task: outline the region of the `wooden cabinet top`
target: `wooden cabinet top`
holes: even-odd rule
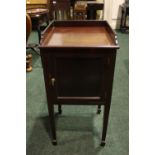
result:
[[[40,48],[47,48],[52,47],[50,48],[61,47],[69,47],[73,48],[76,47],[76,48],[81,47],[90,47],[109,48],[119,48],[118,44],[117,43],[117,38],[115,32],[114,32],[106,21],[53,21],[45,30],[42,35],[42,38]]]

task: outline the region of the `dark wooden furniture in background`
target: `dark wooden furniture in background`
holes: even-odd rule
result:
[[[95,0],[75,0],[75,3],[78,2],[82,1],[80,2],[86,2],[87,6],[87,20],[96,20],[97,18],[97,10],[102,10],[103,12],[104,8],[104,3],[102,2],[98,2]]]
[[[27,11],[26,9],[27,15],[28,13],[31,18],[32,24],[32,28],[37,30],[39,39],[39,43],[40,43],[41,37],[41,25],[45,22],[46,22],[48,26],[49,22],[49,10],[44,8],[33,8],[31,9],[27,9]]]
[[[26,0],[26,10],[33,9],[38,9],[38,8],[42,9],[40,8],[44,9],[48,9],[49,11],[49,18],[51,19],[50,15],[51,13],[51,0]]]
[[[73,17],[74,15],[74,20],[85,20],[87,17],[87,2],[85,1],[76,1],[75,5],[74,3],[73,15],[74,13]]]
[[[105,141],[108,123],[108,120],[111,102],[112,90],[114,71],[115,64],[116,52],[119,47],[117,43],[117,38],[114,32],[106,21],[89,21],[84,20],[82,21],[55,21],[49,25],[47,29],[43,33],[43,37],[41,41],[40,48],[46,91],[50,121],[51,128],[52,134],[52,141],[55,146],[57,144],[56,133],[55,119],[54,112],[54,105],[58,104],[59,113],[61,113],[61,105],[98,105],[98,114],[100,111],[101,105],[104,105],[103,129],[102,134],[101,145],[104,146],[105,145]]]
[[[93,1],[87,1],[87,19],[92,20],[98,19],[96,18],[97,14],[97,10],[102,10],[103,12],[104,7],[104,3]]]
[[[121,5],[121,14],[122,12],[121,16],[120,29],[122,32],[125,32],[129,30],[129,25],[128,27],[126,23],[127,21],[127,17],[129,17],[129,4],[127,3],[123,3],[125,4]]]
[[[48,9],[49,9],[49,6],[50,0],[26,0],[26,9],[32,9],[36,8],[34,9],[40,8],[44,8],[45,10],[45,8]]]
[[[71,5],[70,0],[52,0],[51,5],[51,7],[52,19],[57,20],[67,20],[71,19],[70,9]]]
[[[64,13],[64,11],[67,12],[66,11],[68,12],[67,15],[67,19],[71,19],[71,20],[73,19],[74,9],[75,3],[79,2],[77,1],[82,1],[86,2],[87,6],[87,10],[86,8],[87,13],[85,14],[87,14],[87,18],[88,20],[92,20],[97,19],[96,16],[97,9],[98,10],[103,10],[104,6],[104,3],[96,2],[96,0],[87,0],[89,1],[85,0],[51,0],[49,4],[50,4],[51,7],[50,8],[51,11],[50,12],[51,19],[57,19],[55,20],[59,19],[58,15],[59,16],[64,16],[66,13]],[[56,16],[52,13],[55,12],[61,12],[62,13],[55,13],[57,14]],[[69,16],[68,14],[69,12],[70,14]],[[64,18],[60,18],[62,20]],[[68,11],[69,10],[71,11]],[[76,18],[75,19],[76,21]]]

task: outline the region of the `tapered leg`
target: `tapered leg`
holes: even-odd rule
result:
[[[61,114],[62,113],[61,104],[58,104],[58,113]]]
[[[110,109],[111,103],[112,89],[113,81],[114,73],[115,63],[116,57],[116,53],[112,55],[111,55],[109,63],[109,67],[107,67],[105,75],[106,73],[107,77],[105,82],[104,97],[104,107],[103,122],[103,128],[102,133],[101,146],[104,146],[105,145],[105,141],[107,132],[108,122]]]
[[[101,105],[98,105],[97,114],[100,114],[101,112]]]
[[[49,131],[50,133],[53,145],[57,145],[56,132],[55,120],[54,109],[54,103],[56,103],[55,98],[56,94],[55,94],[56,92],[54,87],[50,82],[49,84],[49,79],[53,78],[50,75],[49,77],[48,68],[49,70],[47,63],[48,65],[47,60],[47,55],[41,53],[42,56],[41,57],[42,63],[44,70],[43,69],[45,84],[46,91],[47,101],[48,111],[49,115],[50,131]],[[53,58],[52,61],[53,63]]]
[[[102,133],[101,146],[104,146],[105,145],[106,133],[107,133],[108,121],[109,117],[110,105],[105,105],[104,109],[103,122],[103,129]]]
[[[54,105],[51,105],[51,107],[49,107],[49,113],[50,121],[51,131],[52,141],[53,145],[57,145],[56,134],[55,120],[54,111]]]

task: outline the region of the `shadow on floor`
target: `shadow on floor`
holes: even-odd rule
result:
[[[58,144],[57,146],[53,146],[51,142],[50,134],[49,118],[47,117],[41,117],[37,119],[34,123],[34,125],[31,133],[28,139],[27,144],[27,155],[52,155],[50,154],[59,155],[95,155],[102,147],[95,148],[94,146],[93,131],[93,114],[90,118],[90,116],[83,116],[85,117],[79,116],[57,116],[56,114],[57,137]]]

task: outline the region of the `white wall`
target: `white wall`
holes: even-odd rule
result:
[[[112,27],[114,29],[119,28],[120,21],[121,15],[120,9],[120,5],[124,3],[125,0],[104,0],[104,19],[107,20]]]

